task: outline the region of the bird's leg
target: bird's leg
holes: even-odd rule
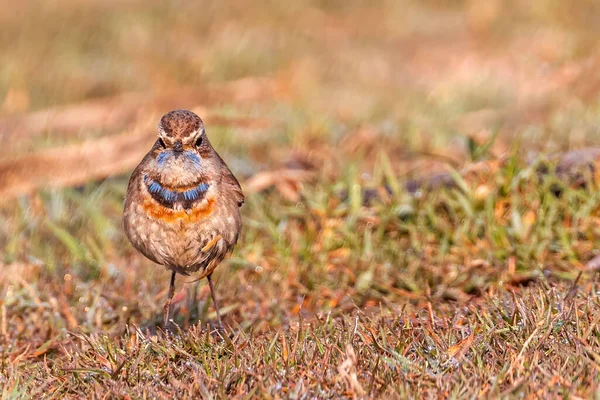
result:
[[[224,330],[223,327],[219,309],[214,288],[213,285],[211,277],[212,277],[212,273],[207,276],[207,278],[211,293],[211,295],[216,312],[217,319],[219,324],[219,330],[222,331]]]
[[[172,299],[174,295],[175,284],[175,280],[176,272],[172,272],[168,294],[168,297],[166,302],[164,306],[164,323],[163,328],[166,328],[168,324],[171,305]]]
[[[190,322],[190,318],[195,312],[196,314],[198,309],[197,296],[198,290],[200,283],[199,279],[193,286],[192,293],[189,299],[188,310],[186,324],[186,330],[189,326]]]

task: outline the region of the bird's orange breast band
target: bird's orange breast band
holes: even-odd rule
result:
[[[175,222],[181,220],[188,222],[197,222],[210,215],[214,209],[214,197],[206,198],[206,202],[195,208],[187,210],[176,210],[163,206],[152,199],[144,200],[143,205],[143,209],[150,217],[167,222]]]

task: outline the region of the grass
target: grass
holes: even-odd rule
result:
[[[597,316],[597,296],[583,295],[565,300],[555,288],[525,289],[521,298],[507,292],[499,293],[495,300],[488,298],[457,311],[442,307],[419,312],[409,305],[400,313],[378,310],[368,313],[358,310],[336,317],[326,315],[296,322],[267,334],[237,333],[232,339],[216,340],[199,326],[170,336],[151,336],[132,326],[118,337],[102,334],[70,334],[61,339],[66,358],[60,367],[49,361],[51,353],[33,367],[5,367],[16,376],[30,376],[23,382],[9,377],[6,387],[16,394],[80,395],[87,393],[105,393],[113,397],[129,396],[139,398],[150,396],[203,397],[249,396],[254,397],[297,397],[310,393],[315,396],[328,397],[332,394],[402,397],[436,393],[443,397],[539,395],[569,397],[578,392],[578,388],[594,385],[599,356],[593,349],[598,347]]]
[[[228,334],[221,337],[214,332],[215,315],[206,283],[178,277],[175,298],[175,329],[166,333],[159,328],[170,274],[135,252],[121,230],[122,204],[128,173],[70,188],[49,188],[0,202],[0,398],[336,398],[340,397],[433,398],[587,398],[597,396],[600,353],[598,278],[585,264],[597,255],[600,238],[600,181],[593,175],[582,188],[553,174],[537,173],[549,153],[597,144],[599,87],[592,76],[600,53],[581,29],[595,5],[582,1],[588,12],[567,14],[557,2],[515,3],[511,9],[473,10],[474,2],[380,3],[378,7],[357,2],[307,1],[292,12],[270,1],[255,7],[226,7],[207,1],[202,12],[189,6],[133,2],[111,9],[93,1],[83,6],[66,1],[36,7],[20,4],[21,22],[9,19],[0,38],[0,96],[4,96],[1,114],[6,118],[48,107],[131,91],[157,91],[213,83],[277,84],[276,96],[250,104],[232,99],[209,105],[212,115],[260,117],[273,122],[264,128],[207,127],[209,137],[247,189],[243,235],[232,257],[217,269],[214,276]],[[458,187],[406,192],[403,182],[441,170],[450,171]],[[32,142],[8,143],[6,152],[26,153],[72,140],[46,131]],[[310,178],[279,180],[264,190],[251,189],[257,175],[279,176],[282,168],[302,168]],[[77,132],[77,141],[114,133],[92,130]],[[35,72],[45,53],[47,74]]]
[[[6,219],[5,258],[13,261],[2,268],[2,280],[7,283],[2,304],[3,348],[2,377],[7,398],[40,393],[60,397],[104,392],[116,397],[238,395],[263,397],[328,396],[334,393],[350,396],[417,396],[423,394],[447,396],[550,395],[592,395],[598,367],[598,311],[597,280],[587,272],[575,283],[582,261],[592,258],[600,224],[594,213],[600,205],[596,187],[577,189],[565,187],[559,198],[549,192],[552,176],[540,184],[530,167],[518,170],[510,162],[491,177],[504,184],[489,189],[486,198],[476,198],[476,190],[438,190],[413,199],[404,194],[364,207],[352,180],[331,185],[322,178],[304,188],[304,204],[289,204],[276,193],[250,197],[245,209],[245,235],[233,259],[217,271],[217,282],[229,335],[223,338],[213,336],[207,322],[215,322],[206,285],[202,283],[198,291],[180,279],[176,296],[177,330],[169,334],[157,331],[169,273],[136,255],[126,243],[118,224],[124,179],[117,178],[83,188],[49,192],[23,200]],[[350,188],[349,200],[341,202],[338,189]]]

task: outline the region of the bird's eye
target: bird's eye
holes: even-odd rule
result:
[[[159,142],[161,146],[163,149],[166,148],[166,145],[162,138],[159,138]]]
[[[203,139],[201,135],[197,140],[195,144],[196,147],[200,147],[202,143]]]

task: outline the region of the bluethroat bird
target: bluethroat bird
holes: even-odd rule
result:
[[[222,324],[211,276],[218,264],[233,250],[241,231],[241,218],[240,209],[245,199],[239,183],[223,160],[212,146],[205,132],[203,121],[195,113],[185,110],[175,110],[164,115],[158,125],[158,138],[151,149],[136,168],[129,181],[123,213],[124,229],[133,246],[145,256],[156,263],[165,266],[171,273],[168,298],[164,307],[164,327],[168,324],[176,274],[188,275],[200,271],[199,279],[207,277],[219,325],[222,330]]]

